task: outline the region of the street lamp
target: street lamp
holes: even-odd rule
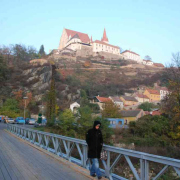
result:
[[[28,97],[23,97],[24,101],[25,99],[24,110],[24,118],[25,120],[25,115],[26,103],[26,99],[28,99]]]

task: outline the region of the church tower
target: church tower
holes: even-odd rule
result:
[[[109,43],[106,33],[106,29],[104,28],[103,38],[101,40],[102,42]]]

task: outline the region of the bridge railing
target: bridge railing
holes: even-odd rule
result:
[[[173,170],[175,175],[180,178],[180,160],[171,158],[164,157],[136,151],[132,150],[125,149],[112,146],[104,145],[103,149],[107,151],[107,161],[102,160],[103,167],[102,171],[104,172],[105,176],[111,180],[115,179],[120,180],[127,180],[127,177],[123,177],[112,172],[120,165],[120,161],[123,157],[126,162],[132,174],[131,179],[142,180],[147,180],[151,179],[156,180],[160,177],[171,167],[171,171]],[[7,129],[12,133],[38,146],[59,156],[68,160],[68,161],[73,162],[87,169],[90,163],[87,157],[87,143],[83,140],[77,139],[64,136],[26,128],[22,126],[18,125],[7,124]],[[161,168],[158,173],[156,173],[153,178],[152,172],[150,172],[150,165],[155,164],[161,164]],[[133,161],[134,157],[139,164],[134,165]]]

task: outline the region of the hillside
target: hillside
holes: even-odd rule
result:
[[[55,62],[57,68],[55,77],[56,83],[56,87],[58,104],[63,108],[69,107],[69,104],[74,101],[79,100],[80,96],[80,90],[84,89],[90,97],[95,95],[106,96],[121,95],[127,92],[132,92],[142,85],[149,86],[153,86],[153,84],[161,79],[163,69],[155,68],[133,63],[130,61],[97,61],[86,59],[80,59],[76,61],[65,59],[56,59]],[[25,92],[29,91],[33,93],[33,96],[36,102],[41,102],[43,97],[49,89],[49,87],[51,76],[51,67],[49,63],[46,63],[42,65],[37,64],[33,65],[28,63],[24,63],[16,67],[9,67],[10,73],[11,75],[9,79],[1,89],[1,96],[3,93],[5,99],[14,94],[12,93],[21,89]],[[48,61],[50,61],[51,57],[47,57]]]

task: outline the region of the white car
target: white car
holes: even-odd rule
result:
[[[36,119],[31,118],[28,120],[28,124],[34,125],[36,121],[34,120]]]

